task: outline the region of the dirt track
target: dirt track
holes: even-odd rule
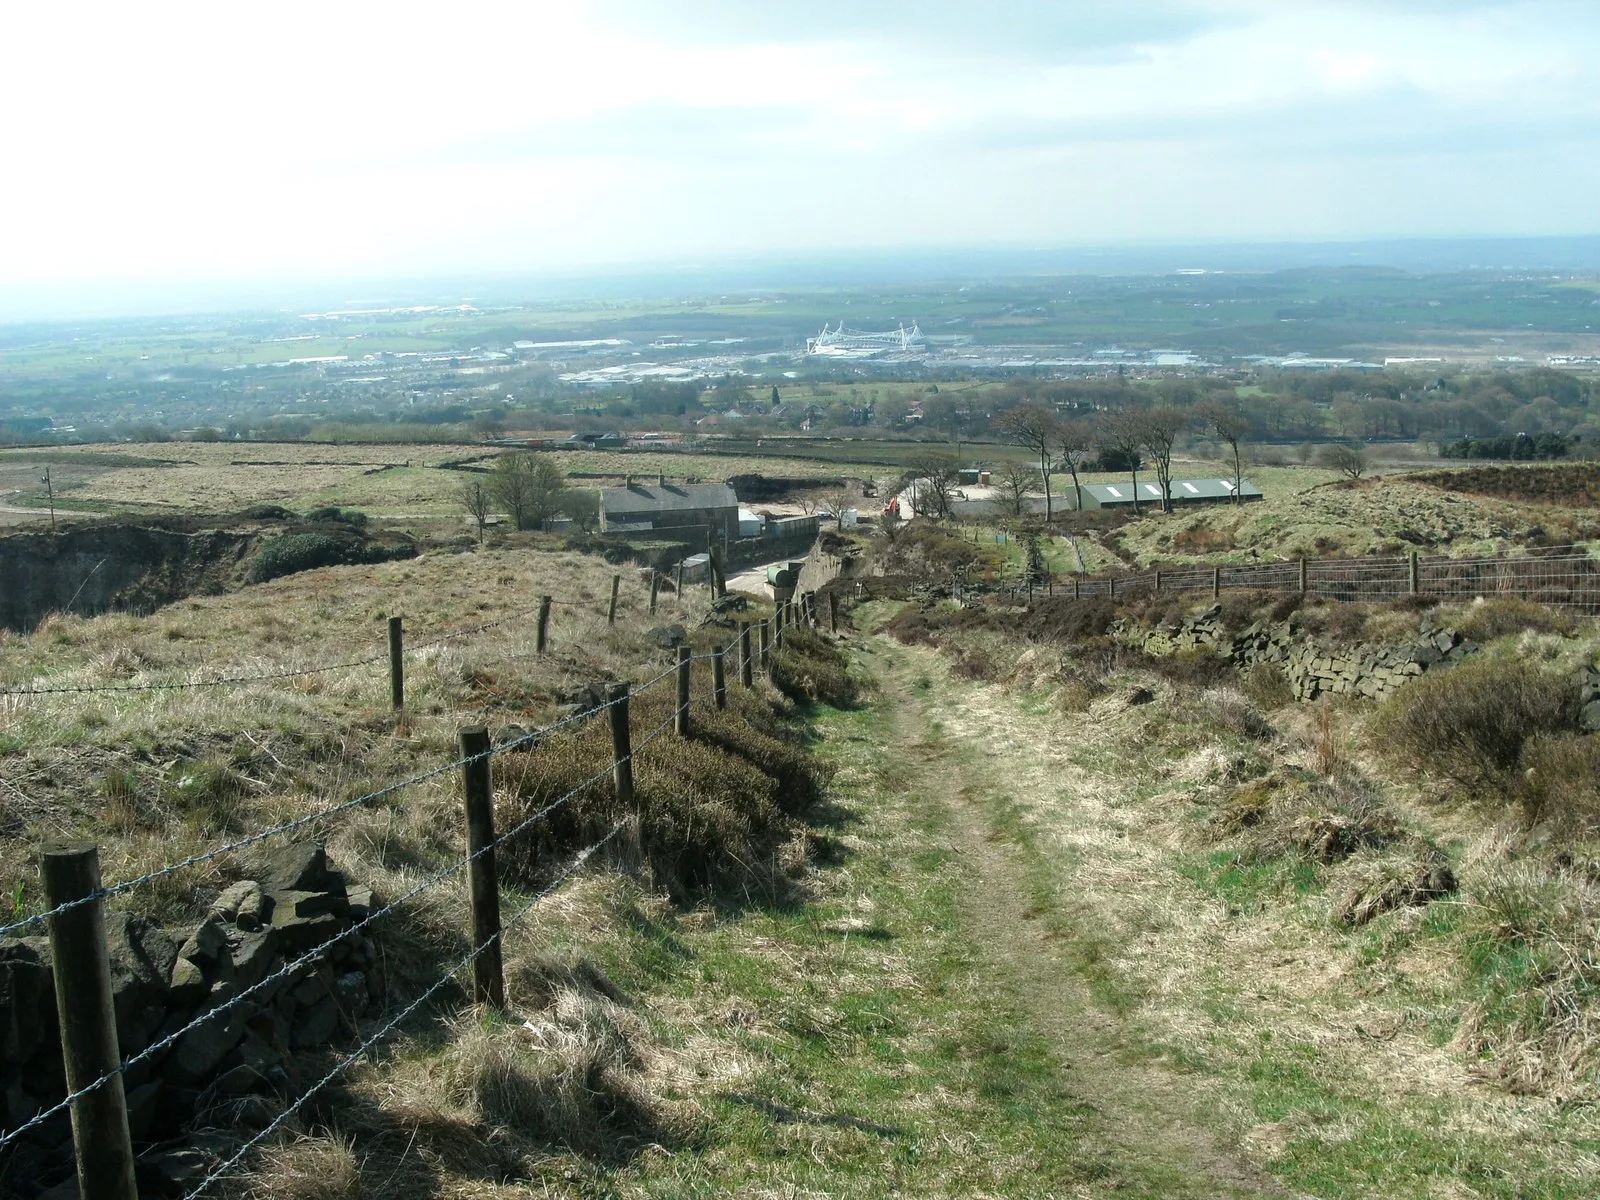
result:
[[[986,948],[995,986],[1006,990],[1040,1033],[1054,1044],[1067,1068],[1066,1086],[1094,1107],[1115,1136],[1124,1155],[1155,1163],[1172,1182],[1171,1196],[1288,1196],[1276,1181],[1209,1128],[1182,1076],[1132,1054],[1121,1018],[1096,1000],[1060,940],[1041,922],[1021,858],[985,817],[984,795],[1015,785],[1038,770],[1039,746],[1009,735],[1024,731],[991,726],[981,754],[939,735],[949,695],[936,700],[912,683],[921,659],[933,653],[878,642],[877,648],[886,705],[893,713],[897,745],[884,749],[916,768],[914,787],[948,811],[953,838],[983,879],[968,908],[972,940]]]

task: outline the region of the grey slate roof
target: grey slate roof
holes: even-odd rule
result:
[[[737,508],[738,502],[733,488],[726,484],[669,484],[664,486],[636,484],[630,488],[601,488],[601,502],[603,510],[608,516],[622,517],[633,514],[653,514],[687,510]]]

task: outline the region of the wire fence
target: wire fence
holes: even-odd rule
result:
[[[1512,599],[1600,614],[1600,560],[1581,550],[1555,553],[1467,558],[1423,555],[1309,559],[1265,563],[1178,567],[1136,572],[1047,578],[987,588],[968,584],[951,589],[969,597],[998,591],[1015,597],[1040,595],[1121,598],[1144,592],[1219,593],[1226,590],[1300,591],[1308,595],[1343,601],[1384,601],[1412,595],[1449,600]]]
[[[239,668],[197,668],[197,672],[221,672],[210,677],[122,683],[0,685],[0,698],[12,698],[133,693],[148,693],[247,686],[304,678],[376,665],[389,661],[393,670],[393,646],[389,652],[345,658],[337,662],[305,667],[252,672]],[[405,646],[406,653],[412,654],[468,639],[511,622],[539,617],[541,650],[550,604],[578,610],[597,607],[606,612],[608,621],[615,619],[616,608],[604,598],[591,600],[541,595],[539,604],[469,627],[439,632]],[[621,573],[614,576],[614,588],[621,583]]]
[[[632,805],[632,761],[668,731],[689,735],[689,711],[701,702],[690,695],[693,663],[710,661],[720,668],[731,651],[737,678],[752,679],[756,667],[766,668],[787,624],[816,623],[814,603],[797,605],[783,604],[771,622],[760,622],[760,653],[748,623],[727,646],[699,654],[680,647],[676,663],[638,685],[612,684],[609,699],[493,746],[482,729],[463,729],[461,746],[481,745],[485,748],[379,788],[207,849],[128,880],[65,897],[50,894],[51,908],[0,927],[0,939],[47,924],[54,961],[73,957],[74,946],[62,932],[75,913],[174,874],[296,831],[453,772],[461,771],[468,801],[469,852],[422,878],[399,895],[278,966],[123,1060],[118,1052],[110,998],[57,992],[63,1053],[69,1073],[86,1061],[70,1047],[71,1030],[93,1028],[93,1045],[111,1048],[111,1057],[86,1078],[70,1078],[66,1096],[0,1135],[0,1154],[70,1108],[81,1170],[113,1170],[115,1157],[104,1154],[105,1144],[131,1146],[125,1109],[115,1105],[122,1127],[105,1125],[106,1105],[95,1106],[95,1094],[133,1069],[152,1063],[205,1025],[224,1019],[248,1003],[270,1001],[274,989],[292,984],[336,950],[424,894],[466,873],[471,874],[475,932],[480,930],[479,894],[483,886],[498,892],[492,856],[610,777],[618,799]],[[495,756],[531,746],[555,734],[606,715],[610,718],[614,754],[603,768],[505,830],[475,845],[473,804],[476,795],[492,832],[493,804],[488,762]],[[187,1195],[192,1200],[237,1167],[247,1153],[281,1126],[322,1088],[381,1043],[468,966],[480,959],[504,934],[495,899],[492,936],[475,938],[474,947],[414,1000],[391,1017]],[[629,725],[629,703],[675,675],[679,700],[670,713],[634,743]],[[625,821],[586,849],[506,924],[514,924],[618,833]],[[709,703],[727,706],[727,682],[723,670],[716,669]],[[105,956],[104,934],[76,945],[77,954]],[[98,858],[97,849],[78,847],[67,853]],[[90,919],[103,923],[103,908],[95,907]],[[85,1145],[97,1147],[86,1158]]]

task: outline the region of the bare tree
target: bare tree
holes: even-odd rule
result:
[[[1124,409],[1110,415],[1104,424],[1101,440],[1104,446],[1123,461],[1131,473],[1132,480],[1134,512],[1140,513],[1140,503],[1138,491],[1138,470],[1143,464],[1142,458],[1145,445],[1145,413],[1138,409]]]
[[[1082,488],[1079,478],[1079,471],[1092,455],[1095,440],[1093,430],[1087,422],[1079,420],[1069,420],[1058,423],[1056,431],[1056,447],[1060,453],[1059,464],[1069,472],[1073,482],[1076,510],[1082,512]]]
[[[1016,518],[1025,514],[1028,495],[1035,490],[1039,482],[1039,476],[1036,468],[1020,463],[1007,463],[999,472],[996,482],[997,504],[1002,514]]]
[[[581,533],[591,533],[599,526],[599,495],[594,489],[584,488],[568,488],[559,497],[560,509],[570,520],[573,527]]]
[[[1234,499],[1236,504],[1242,504],[1242,479],[1241,444],[1250,431],[1250,424],[1243,414],[1220,403],[1211,403],[1201,407],[1199,414],[1214,435],[1231,449],[1234,467]]]
[[[473,473],[465,476],[460,483],[459,498],[463,507],[475,522],[479,543],[483,544],[487,522],[492,510],[492,497],[488,481],[483,474]]]
[[[536,528],[542,521],[559,511],[565,483],[561,470],[549,458],[531,454],[514,454],[497,457],[490,471],[490,486],[493,495],[510,516],[517,531]]]
[[[1038,458],[1040,475],[1043,480],[1046,503],[1046,522],[1052,519],[1052,501],[1050,478],[1053,466],[1052,454],[1059,437],[1058,422],[1053,412],[1038,404],[1023,404],[999,415],[994,422],[995,426],[1031,450]]]
[[[952,511],[954,495],[959,478],[958,461],[953,454],[941,452],[927,452],[912,460],[909,470],[916,514],[941,519],[948,517]]]
[[[1162,406],[1149,411],[1142,416],[1142,446],[1148,453],[1157,474],[1161,492],[1161,510],[1165,513],[1171,512],[1171,463],[1176,440],[1189,423],[1187,413],[1174,407]]]
[[[1367,468],[1368,462],[1366,451],[1360,445],[1340,443],[1335,443],[1322,446],[1316,455],[1319,465],[1338,471],[1353,480],[1361,478]]]
[[[821,499],[820,510],[824,515],[833,518],[842,529],[844,514],[847,510],[860,507],[856,489],[848,486],[840,490],[828,493]]]

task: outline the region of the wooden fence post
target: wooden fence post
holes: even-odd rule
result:
[[[495,840],[489,734],[484,726],[464,726],[458,731],[459,756],[466,761],[462,767],[466,812],[469,885],[473,944],[481,948],[473,963],[473,1002],[504,1009],[505,1001],[499,898],[493,845]]]
[[[1160,593],[1162,582],[1162,572],[1158,567],[1154,573],[1154,590]]]
[[[610,685],[608,696],[608,709],[614,756],[613,777],[615,794],[619,803],[626,808],[634,803],[634,792],[631,753],[631,737],[629,715],[631,686],[626,681]]]
[[[538,615],[536,638],[536,652],[541,654],[545,652],[547,644],[549,617],[552,603],[552,597],[546,595],[541,597]]]
[[[740,659],[740,680],[743,687],[750,689],[753,685],[753,666],[750,622],[741,622],[739,633]]]
[[[388,620],[388,640],[390,667],[390,687],[392,708],[398,712],[404,709],[404,661],[402,617],[392,615]]]
[[[650,592],[649,611],[652,616],[656,614],[658,593],[660,578],[660,573],[652,567],[651,576],[651,585]]]
[[[718,709],[727,709],[727,690],[724,659],[725,647],[719,644],[712,649],[713,679],[713,693],[715,704]]]
[[[1081,575],[1074,575],[1073,582],[1073,599],[1077,600],[1081,598]]]
[[[838,615],[837,592],[829,592],[828,597],[830,632],[836,636],[838,632]]]
[[[1116,581],[1114,577],[1108,580],[1108,596],[1114,600],[1116,593]]]
[[[762,669],[766,670],[770,667],[771,651],[771,628],[769,620],[763,620],[759,627],[759,639],[760,661]]]
[[[684,562],[681,557],[677,565],[676,580],[676,600],[679,607],[682,608],[683,596],[684,572]]]
[[[608,613],[608,625],[615,625],[621,574],[614,574],[612,583]]]
[[[1420,558],[1418,552],[1414,551],[1410,553],[1409,564],[1409,594],[1414,595],[1420,594]]]
[[[1221,586],[1221,567],[1213,567],[1212,590],[1214,599],[1220,598]]]
[[[687,738],[690,734],[690,686],[692,663],[692,647],[681,644],[678,648],[677,667],[677,706],[674,716],[674,731],[679,737]]]
[[[1299,591],[1303,594],[1308,591],[1308,573],[1307,560],[1302,557],[1299,561]]]
[[[134,1165],[118,1043],[102,899],[95,899],[48,919],[56,1003],[68,1093],[82,1090],[108,1074],[106,1082],[74,1101],[70,1107],[79,1194],[82,1200],[137,1200]],[[40,858],[46,901],[51,908],[96,895],[102,889],[97,846],[81,843],[47,848]]]

